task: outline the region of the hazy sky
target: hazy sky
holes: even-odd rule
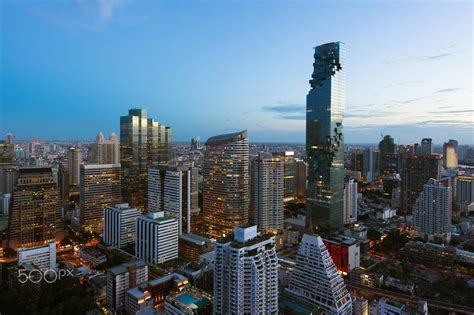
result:
[[[332,41],[344,41],[347,49],[346,113],[344,123],[346,142],[379,142],[381,133],[390,134],[401,143],[419,142],[422,137],[432,137],[438,144],[453,138],[462,143],[474,143],[473,60],[473,2],[439,1],[197,1],[23,1],[2,0],[1,5],[1,84],[0,133],[13,132],[18,139],[94,139],[98,131],[119,133],[119,117],[132,107],[146,107],[151,117],[172,127],[175,141],[182,141],[198,135],[204,140],[210,136],[248,128],[250,141],[266,142],[305,142],[305,100],[312,70],[313,46]]]

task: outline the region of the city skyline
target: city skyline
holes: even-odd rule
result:
[[[282,142],[305,143],[304,102],[313,46],[340,39],[348,46],[347,101],[343,124],[347,143],[378,143],[381,134],[391,134],[397,143],[414,143],[429,135],[437,146],[449,140],[444,131],[449,127],[450,137],[462,144],[474,144],[471,131],[472,119],[472,42],[465,38],[472,38],[472,4],[468,2],[417,3],[413,2],[380,4],[369,2],[356,5],[345,3],[337,6],[328,2],[271,3],[267,2],[218,4],[214,2],[168,3],[152,6],[144,2],[83,2],[62,4],[55,2],[32,3],[7,1],[2,4],[2,52],[0,133],[13,132],[17,139],[60,140],[93,140],[98,131],[119,133],[118,117],[131,107],[148,108],[150,116],[172,128],[176,141],[188,141],[196,135],[204,140],[215,134],[248,129],[250,142]],[[331,11],[338,13],[338,23],[333,23]],[[70,128],[72,123],[82,128]]]

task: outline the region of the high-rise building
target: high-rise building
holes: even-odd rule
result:
[[[0,141],[0,194],[11,194],[13,190],[14,185],[16,181],[17,172],[17,168],[14,164],[15,154],[14,149],[13,138],[9,139],[7,134],[7,141]]]
[[[56,270],[56,244],[53,240],[45,245],[40,246],[36,247],[26,248],[18,248],[18,266],[26,263],[31,264],[36,268],[42,271],[51,270]]]
[[[179,235],[186,233],[190,233],[191,229],[192,216],[199,211],[198,198],[198,168],[192,165],[162,164],[148,168],[148,211],[154,212],[163,211],[167,215],[177,218],[179,225]]]
[[[149,212],[148,216],[142,216],[137,219],[136,224],[136,244],[135,246],[136,256],[150,264],[157,265],[173,259],[178,258],[178,222],[176,218],[169,216],[165,216],[163,212]]]
[[[362,175],[362,173],[364,169],[364,152],[360,150],[353,150],[351,154],[351,170],[357,172],[361,172]]]
[[[10,164],[13,163],[14,157],[15,157],[14,150],[14,144],[7,141],[2,141],[4,140],[0,141],[0,164],[6,163]]]
[[[82,164],[80,169],[81,173],[80,194],[80,219],[81,229],[88,231],[99,232],[103,232],[103,221],[104,209],[111,204],[116,204],[121,202],[121,173],[120,164]]]
[[[147,110],[134,108],[129,110],[129,115],[120,117],[120,161],[122,168],[122,196],[124,201],[141,210],[146,207],[147,181],[148,175],[147,168],[155,163],[166,163],[172,158],[171,131],[169,127],[160,124],[153,119],[147,117]]]
[[[403,154],[401,161],[401,209],[403,213],[410,213],[415,202],[419,195],[422,191],[423,187],[430,178],[436,179],[440,179],[441,161],[441,156],[436,154],[429,155],[425,155]]]
[[[336,314],[347,315],[352,314],[352,304],[350,295],[345,285],[343,278],[338,272],[336,267],[320,236],[308,234],[304,234],[296,259],[296,264],[290,278],[289,285],[285,292],[290,296],[303,304],[318,308],[331,314]]]
[[[8,247],[12,248],[41,246],[51,241],[59,240],[62,232],[62,223],[61,210],[59,200],[59,192],[53,177],[53,173],[50,167],[25,167],[19,169],[18,177],[13,192],[11,202],[11,209],[9,221],[9,228]]]
[[[250,220],[257,225],[260,231],[279,231],[283,230],[284,201],[284,162],[282,158],[278,157],[274,157],[269,153],[262,152],[252,161],[251,177],[251,181]]]
[[[430,138],[423,138],[421,142],[421,154],[424,155],[429,155],[433,154],[433,148],[432,139]]]
[[[340,228],[343,224],[344,167],[343,117],[345,104],[345,44],[341,42],[334,42],[315,47],[312,79],[310,81],[311,89],[307,96],[306,133],[306,148],[308,163],[308,183],[306,207],[306,219],[308,229],[312,231],[316,225],[322,225],[334,228]]]
[[[148,281],[148,267],[146,263],[142,261],[135,261],[122,264],[111,268],[107,270],[107,284],[106,288],[107,304],[110,310],[114,312],[123,311],[125,306],[125,295],[126,291],[143,283]]]
[[[438,237],[450,241],[451,231],[452,205],[452,188],[448,186],[447,181],[440,181],[433,179],[429,179],[423,188],[413,207],[413,225],[430,238],[434,237]]]
[[[0,213],[7,216],[10,214],[10,208],[11,194],[6,194],[0,193]]]
[[[447,143],[444,143],[443,148],[443,165],[445,169],[456,169],[458,166],[458,142],[455,140],[450,139]]]
[[[195,137],[191,139],[191,150],[198,150],[200,147],[200,139],[199,137]]]
[[[69,183],[70,185],[74,185],[76,186],[80,184],[80,167],[82,162],[82,158],[81,151],[79,147],[70,147],[68,153],[68,161],[69,179]]]
[[[206,149],[203,164],[203,209],[209,237],[220,237],[225,234],[228,235],[232,234],[234,226],[245,226],[248,222],[249,198],[249,172],[248,168],[249,156],[249,144],[246,130],[240,132],[215,136],[208,139],[206,143]]]
[[[353,295],[352,298],[352,302],[353,306],[354,314],[361,315],[369,315],[369,311],[368,300],[363,297]]]
[[[130,208],[126,202],[121,204],[114,204],[107,206],[104,210],[104,223],[103,242],[116,248],[121,248],[130,244],[134,244],[136,239],[136,220],[142,214],[135,208]]]
[[[463,176],[458,176],[456,177],[456,181],[455,200],[457,204],[469,204],[474,202],[474,175],[461,175]]]
[[[344,194],[344,224],[352,223],[357,221],[358,199],[358,183],[353,179],[349,179],[351,180],[345,181]]]
[[[69,194],[70,190],[69,177],[69,170],[67,166],[62,163],[60,163],[58,167],[58,185],[60,196],[60,200],[63,207],[67,207],[66,206],[69,202]]]
[[[117,141],[117,137],[115,133],[111,133],[108,140],[106,140],[100,131],[96,137],[96,142],[91,145],[90,150],[90,155],[89,164],[120,164],[119,148],[119,144]]]
[[[295,185],[295,189],[296,197],[299,198],[303,198],[305,197],[306,189],[306,182],[308,171],[308,164],[303,160],[298,159],[297,161],[296,159],[296,172]]]
[[[296,162],[294,154],[294,151],[286,151],[281,153],[281,157],[284,163],[284,200],[285,202],[294,200],[296,194],[295,190],[296,170]]]
[[[6,141],[8,144],[12,144],[13,146],[14,142],[14,135],[11,133],[7,133],[6,136],[7,141]]]
[[[278,260],[275,247],[275,236],[267,234],[258,236],[256,226],[246,228],[234,227],[234,239],[229,238],[218,241],[215,245],[214,291],[214,314],[278,314]]]
[[[375,177],[379,175],[380,159],[380,151],[375,149],[371,147],[364,149],[363,156],[363,167],[362,174],[367,182],[372,182]]]
[[[396,153],[396,145],[393,138],[389,135],[385,135],[383,139],[379,143],[378,147],[380,152],[380,175],[396,173],[398,168],[398,157]]]

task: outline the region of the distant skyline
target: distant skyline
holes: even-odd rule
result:
[[[305,142],[305,111],[313,60],[313,47],[327,42],[343,41],[347,48],[346,108],[344,123],[345,143],[378,143],[381,133],[392,135],[397,143],[416,143],[429,136],[437,145],[454,138],[461,144],[474,144],[473,59],[473,3],[469,1],[340,1],[165,1],[21,1],[5,0],[0,3],[1,22],[0,27],[0,140],[10,131],[17,139],[60,140],[94,140],[98,132],[119,134],[119,118],[134,107],[147,108],[149,116],[172,128],[174,141],[188,141],[198,135],[202,142],[214,135],[248,129],[250,142]]]

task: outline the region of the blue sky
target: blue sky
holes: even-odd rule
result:
[[[0,2],[1,16],[1,84],[0,133],[13,132],[18,139],[94,139],[98,131],[119,133],[119,115],[125,115],[130,107],[146,107],[150,116],[172,127],[175,141],[187,141],[198,134],[202,140],[217,134],[248,128],[251,142],[305,142],[305,101],[312,69],[312,47],[330,41],[344,41],[347,48],[346,115],[344,121],[346,142],[370,143],[379,141],[381,133],[390,134],[401,143],[419,142],[423,137],[432,137],[437,144],[453,138],[463,143],[474,143],[472,127],[474,122],[473,81],[473,2],[409,1],[173,1],[19,1],[5,0]]]

